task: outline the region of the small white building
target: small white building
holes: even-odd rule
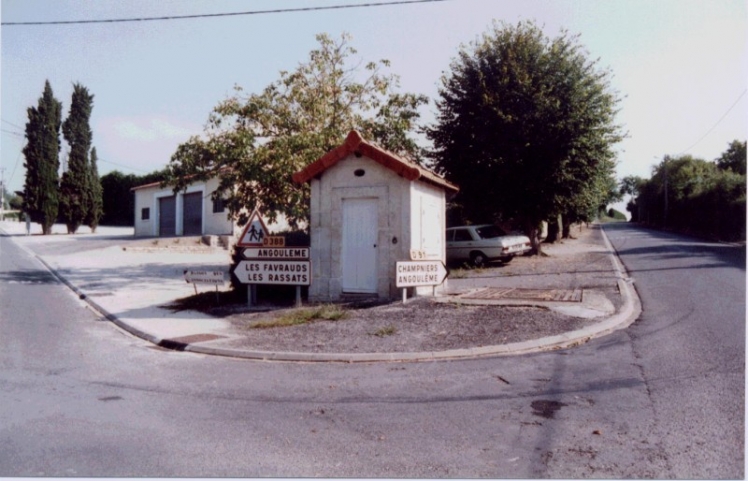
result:
[[[458,187],[430,171],[364,140],[357,131],[351,131],[344,144],[331,151],[293,176],[296,183],[311,182],[310,236],[311,240],[312,281],[309,291],[309,301],[333,301],[348,295],[369,295],[385,299],[398,297],[394,264],[399,261],[420,260],[445,260],[446,196],[458,192]],[[418,287],[416,293],[431,293],[432,287]]]
[[[189,185],[186,189],[175,194],[171,187],[161,187],[160,182],[134,187],[135,203],[135,236],[151,236],[158,237],[211,235],[224,236],[234,236],[238,230],[235,223],[229,219],[227,210],[222,200],[213,201],[210,196],[218,188],[219,180],[215,178],[207,181],[197,181]]]

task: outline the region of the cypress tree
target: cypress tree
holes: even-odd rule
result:
[[[87,202],[87,214],[85,220],[86,225],[90,227],[92,232],[95,232],[100,220],[103,215],[103,193],[102,186],[98,172],[97,163],[98,160],[96,148],[94,146],[91,151],[89,169],[88,168],[89,179],[88,184],[89,186]]]
[[[87,217],[89,193],[89,151],[91,146],[92,134],[89,124],[89,120],[93,104],[93,97],[84,86],[75,83],[69,115],[62,126],[63,135],[70,146],[70,152],[67,171],[63,174],[60,189],[60,213],[67,226],[68,233],[74,234]]]
[[[36,108],[31,107],[27,110],[28,118],[25,128],[25,135],[28,143],[23,149],[25,160],[26,175],[23,194],[23,211],[30,216],[31,221],[41,224],[43,234],[47,235],[51,232],[51,228],[57,217],[59,200],[58,195],[60,141],[59,136],[61,121],[62,103],[55,99],[50,83],[46,80],[44,90]]]

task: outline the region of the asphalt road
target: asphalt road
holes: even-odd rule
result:
[[[96,316],[6,236],[0,239],[0,476],[197,476],[492,477],[743,478],[744,470],[745,250],[617,225],[605,228],[636,282],[645,311],[632,327],[574,349],[515,357],[427,363],[334,364],[264,363],[161,350],[123,333]]]

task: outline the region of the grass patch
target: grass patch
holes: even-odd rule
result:
[[[189,310],[194,310],[205,313],[209,313],[218,306],[225,306],[239,302],[241,298],[239,294],[235,291],[215,291],[207,290],[198,294],[178,299],[169,304],[161,306],[174,312]]]
[[[398,331],[397,330],[394,326],[390,325],[383,327],[378,330],[372,334],[378,337],[384,337],[389,336],[394,334]]]
[[[454,279],[461,279],[467,277],[468,273],[468,270],[464,268],[456,268],[449,271],[449,278]]]
[[[340,306],[332,304],[325,304],[315,308],[297,309],[292,310],[274,319],[264,321],[260,321],[252,325],[251,328],[264,329],[262,328],[285,327],[306,324],[318,320],[322,320],[335,321],[343,319],[347,316],[347,311]]]

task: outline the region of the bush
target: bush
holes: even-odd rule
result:
[[[621,220],[626,221],[627,219],[626,215],[623,213],[612,208],[611,207],[608,211],[607,215],[612,218],[616,220]]]

